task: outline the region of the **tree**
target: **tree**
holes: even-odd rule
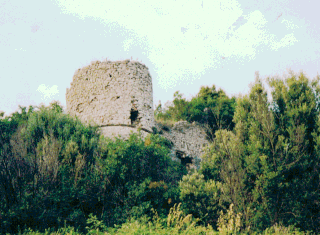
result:
[[[208,152],[204,157],[201,172],[205,177],[222,183],[224,201],[235,205],[235,211],[246,216],[245,225],[258,229],[264,229],[276,223],[282,223],[286,225],[295,225],[305,230],[318,230],[320,223],[318,212],[320,208],[319,197],[319,155],[318,151],[320,142],[319,101],[320,88],[319,83],[319,77],[310,82],[302,72],[298,77],[292,73],[290,77],[282,80],[278,78],[268,78],[267,80],[272,89],[272,100],[268,101],[268,96],[261,79],[257,76],[255,82],[252,86],[249,95],[238,97],[235,114],[233,120],[235,124],[234,132],[216,131],[216,137]]]
[[[223,129],[233,130],[234,125],[232,121],[234,113],[235,107],[236,102],[235,97],[231,98],[228,97],[223,90],[216,91],[216,87],[214,85],[210,88],[206,86],[202,86],[197,96],[191,99],[189,106],[190,106],[186,115],[187,116],[186,120],[190,122],[196,121],[200,123],[205,127],[206,127],[208,136],[212,139],[214,138],[214,134],[216,130]]]
[[[206,86],[201,87],[199,93],[188,102],[178,90],[174,94],[174,99],[172,103],[165,108],[162,107],[161,103],[159,103],[155,110],[155,115],[156,119],[160,119],[177,121],[184,120],[190,122],[198,122],[206,129],[209,139],[213,139],[215,131],[219,129],[227,129],[231,130],[234,128],[234,124],[232,121],[234,113],[236,102],[235,97],[230,98],[226,95],[224,91],[220,90],[216,91],[216,87],[214,85],[210,88]]]
[[[182,208],[186,214],[192,214],[195,218],[199,218],[202,224],[206,225],[209,224],[215,227],[217,223],[219,215],[219,211],[222,209],[221,202],[221,198],[220,200],[222,187],[220,182],[212,180],[205,180],[204,175],[197,172],[195,172],[191,175],[187,175],[179,182],[180,190],[180,197],[182,204]]]

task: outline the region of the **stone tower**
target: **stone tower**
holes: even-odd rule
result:
[[[151,131],[154,124],[152,79],[146,66],[136,61],[125,60],[123,61],[108,61],[102,62],[98,61],[92,62],[90,65],[77,70],[74,75],[70,88],[66,90],[66,103],[68,112],[70,115],[79,117],[82,122],[95,124],[99,125],[102,134],[109,137],[121,135],[125,138],[129,136],[130,131],[137,132],[137,127],[140,127],[144,136]]]
[[[76,116],[84,123],[98,124],[100,133],[106,137],[116,137],[120,134],[122,138],[127,139],[131,132],[137,132],[139,126],[143,137],[155,130],[168,140],[172,142],[174,146],[171,152],[172,159],[177,160],[191,168],[199,168],[200,157],[203,152],[203,147],[207,146],[209,142],[203,129],[196,123],[191,124],[185,121],[175,123],[173,127],[169,129],[155,122],[153,107],[153,98],[152,79],[146,66],[136,61],[125,60],[116,62],[107,61],[103,62],[97,61],[91,63],[90,65],[77,70],[74,75],[70,88],[66,90],[66,98],[67,112],[72,116]]]

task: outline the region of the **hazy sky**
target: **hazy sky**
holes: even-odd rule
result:
[[[310,79],[314,78],[319,70],[320,48],[320,22],[317,1],[297,0],[237,0],[192,0],[150,1],[130,0],[42,0],[36,1],[0,0],[0,109],[8,114],[17,110],[19,106],[39,105],[42,101],[46,106],[53,100],[58,100],[65,106],[65,89],[70,86],[74,72],[94,60],[118,60],[131,59],[140,61],[147,66],[153,79],[154,106],[161,100],[162,104],[173,99],[173,93],[178,90],[188,98],[196,94],[202,85],[215,86],[224,89],[229,96],[249,92],[249,83],[254,81],[255,71],[259,71],[261,77],[287,74],[288,67],[297,72],[303,70]]]

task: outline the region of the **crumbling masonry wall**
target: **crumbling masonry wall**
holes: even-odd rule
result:
[[[153,98],[152,83],[152,79],[146,66],[136,61],[125,60],[123,61],[106,61],[104,62],[96,61],[87,66],[77,70],[74,74],[70,89],[67,88],[66,95],[66,101],[68,113],[73,116],[78,116],[82,122],[96,124],[101,126],[101,134],[110,137],[119,135],[128,136],[131,131],[136,132],[136,127],[139,127],[148,132],[152,132],[152,126],[154,126]]]
[[[209,142],[207,139],[207,136],[204,129],[196,122],[190,123],[186,121],[180,121],[175,123],[173,127],[168,129],[162,127],[156,123],[157,129],[162,131],[162,135],[172,142],[174,145],[173,151],[175,159],[179,161],[185,165],[189,165],[190,168],[200,168],[200,161],[201,161],[200,157],[204,152],[205,147],[208,146]]]

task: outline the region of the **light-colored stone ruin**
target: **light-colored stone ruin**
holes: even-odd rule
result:
[[[161,127],[157,122],[156,125],[157,130],[162,130],[162,135],[169,140],[174,144],[173,150],[173,158],[180,161],[184,164],[188,165],[193,168],[199,167],[201,161],[200,156],[204,153],[204,149],[208,144],[207,136],[204,129],[196,122],[190,123],[186,121],[180,121],[176,122],[172,128],[165,128]]]
[[[70,89],[67,88],[66,97],[67,108],[70,115],[76,115],[85,123],[93,123],[99,125],[103,134],[108,136],[110,133],[124,135],[128,135],[131,130],[135,131],[136,127],[140,127],[146,131],[152,132],[151,128],[154,124],[153,100],[152,91],[152,80],[150,75],[146,66],[134,61],[124,60],[126,61],[117,61],[113,62],[109,61],[103,62],[96,61],[85,67],[77,70],[74,74]]]
[[[199,167],[200,157],[203,152],[203,147],[208,144],[204,130],[196,123],[191,124],[185,121],[176,123],[173,128],[167,129],[162,127],[155,122],[153,106],[153,99],[152,80],[148,68],[142,63],[135,61],[126,60],[122,61],[106,61],[102,62],[98,61],[93,62],[89,65],[77,70],[74,75],[71,83],[71,87],[67,88],[66,95],[67,112],[72,116],[77,116],[84,123],[97,124],[100,128],[101,134],[111,138],[119,135],[126,140],[132,132],[137,132],[140,128],[143,137],[146,137],[148,133],[153,133],[154,129],[159,131],[166,138],[173,143],[172,156],[177,160],[192,167]]]

